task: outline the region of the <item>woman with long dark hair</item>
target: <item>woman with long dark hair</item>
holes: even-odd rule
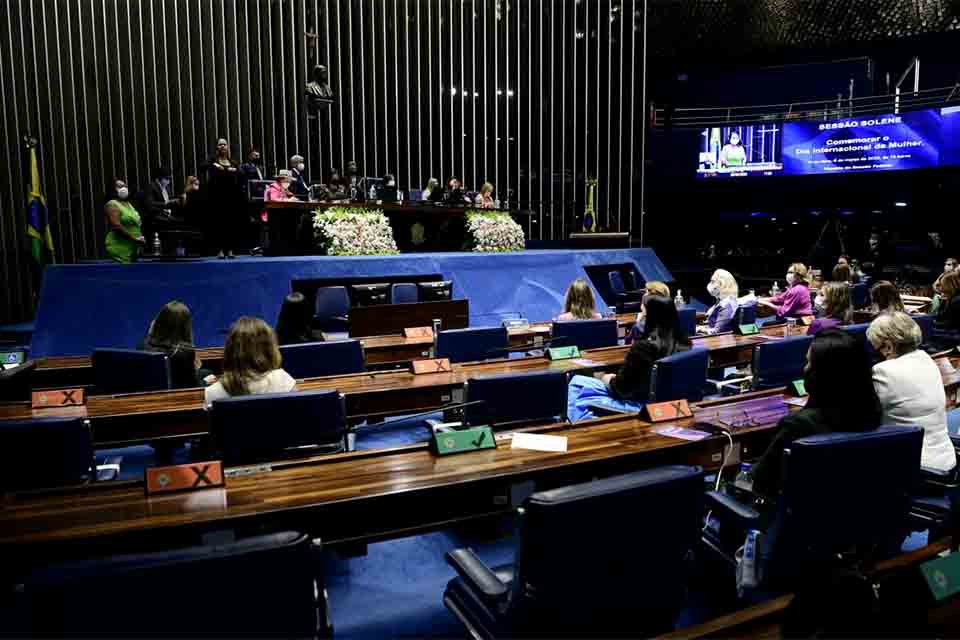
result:
[[[691,341],[680,325],[678,313],[674,303],[669,297],[649,295],[643,301],[646,311],[644,330],[639,339],[634,341],[618,374],[608,374],[599,379],[580,375],[572,377],[568,390],[568,418],[573,422],[596,417],[587,405],[595,403],[606,405],[616,409],[631,411],[640,411],[649,396],[650,373],[655,361],[677,352],[690,350]]]
[[[784,417],[780,422],[777,433],[772,442],[753,468],[753,492],[771,498],[776,497],[781,491],[783,449],[795,440],[809,436],[834,432],[864,432],[873,430],[880,426],[882,417],[880,402],[874,386],[871,364],[862,341],[850,333],[833,327],[819,332],[811,342],[804,371],[804,381],[809,396],[806,406],[800,411]]]
[[[143,350],[167,353],[169,357],[172,386],[176,388],[189,388],[204,385],[204,373],[201,373],[201,363],[194,344],[191,310],[184,303],[177,301],[171,301],[164,305],[151,323],[143,345]]]
[[[286,296],[279,312],[276,328],[278,343],[282,345],[307,343],[313,340],[310,327],[312,312],[306,301],[305,296],[299,292],[293,292]]]

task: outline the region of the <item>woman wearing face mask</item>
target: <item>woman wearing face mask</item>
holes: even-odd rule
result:
[[[841,329],[824,329],[814,338],[808,351],[804,374],[805,385],[809,396],[807,403],[801,411],[790,414],[782,419],[772,442],[753,468],[753,492],[773,499],[780,493],[782,480],[783,450],[793,441],[803,437],[834,432],[864,432],[873,430],[881,426],[881,407],[873,382],[870,364],[862,342],[855,336]],[[938,380],[936,384],[942,388],[942,383]]]
[[[264,200],[267,202],[279,202],[297,200],[297,198],[289,191],[292,178],[289,170],[280,170],[276,176],[274,182],[267,187],[264,193]],[[262,213],[262,218],[266,223],[266,210]]]
[[[883,424],[890,425],[919,426],[924,430],[921,466],[946,472],[956,467],[956,454],[948,433],[946,411],[946,397],[939,368],[929,355],[918,348],[923,339],[921,329],[911,317],[902,311],[879,316],[868,327],[866,335],[872,346],[885,360],[873,366],[873,382],[883,410]]]
[[[224,139],[218,139],[216,152],[207,169],[207,189],[209,212],[211,218],[210,231],[213,248],[217,250],[219,258],[233,258],[235,249],[246,225],[248,216],[241,188],[242,177],[237,165],[230,157],[229,143]]]
[[[757,303],[774,310],[778,318],[793,318],[812,315],[813,311],[810,297],[807,267],[801,263],[795,263],[790,266],[786,275],[786,280],[788,287],[783,293],[773,297],[759,299]]]
[[[145,243],[144,237],[141,231],[141,217],[129,200],[129,189],[125,181],[117,177],[108,191],[107,201],[105,205],[105,213],[109,229],[105,242],[107,256],[116,262],[127,263],[134,261]]]
[[[850,286],[845,282],[829,282],[822,287],[815,301],[816,308],[822,309],[822,315],[811,323],[806,335],[815,335],[819,332],[828,328],[851,324],[853,316],[850,294]]]
[[[727,144],[721,149],[719,161],[720,166],[724,168],[729,167],[739,167],[746,164],[746,154],[739,135],[738,131],[732,131],[729,136]]]
[[[712,334],[733,330],[738,305],[737,300],[739,293],[738,284],[730,272],[719,268],[713,274],[707,286],[707,292],[718,301],[707,311],[706,318],[707,323],[706,328],[707,333]]]

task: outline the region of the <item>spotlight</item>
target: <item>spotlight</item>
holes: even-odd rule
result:
[[[897,201],[894,203],[896,207],[907,207],[908,205],[908,203],[903,201]]]

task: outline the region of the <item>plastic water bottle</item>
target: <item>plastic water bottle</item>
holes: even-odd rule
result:
[[[432,355],[436,358],[439,332],[441,331],[442,325],[441,319],[436,318],[432,320],[433,338],[433,345],[432,349],[433,353]]]
[[[370,201],[373,201],[377,199],[377,195],[376,188],[372,185],[371,185],[368,196]]]
[[[734,486],[738,489],[749,492],[752,491],[753,480],[752,469],[752,465],[748,463],[742,463],[738,472],[734,480]]]
[[[780,293],[780,289],[777,281],[775,281],[771,289],[771,296],[775,296],[779,294]]]
[[[677,308],[684,306],[685,302],[682,294],[682,290],[678,289],[674,301]]]
[[[162,250],[161,241],[158,233],[154,233],[153,243],[152,241],[153,251],[154,255],[162,255]]]

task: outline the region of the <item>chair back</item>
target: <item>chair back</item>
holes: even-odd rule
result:
[[[21,420],[0,421],[0,451],[6,452],[5,461],[0,467],[0,492],[78,484],[93,478],[94,454],[89,425],[85,419],[77,417],[47,417]]]
[[[611,291],[614,295],[623,294],[627,292],[622,275],[619,271],[608,272],[608,281]]]
[[[759,343],[754,346],[752,365],[753,385],[753,390],[763,390],[786,385],[803,377],[803,369],[805,365],[807,352],[813,339],[813,336],[795,336],[791,337],[774,339]]]
[[[226,465],[233,466],[273,460],[294,455],[309,455],[342,449],[347,427],[343,396],[336,391],[292,391],[294,392],[240,396],[214,401],[211,412],[211,429],[213,437]]]
[[[332,331],[341,331],[346,329],[345,321],[339,319],[349,316],[350,300],[346,287],[342,286],[319,287],[316,292],[315,309],[315,318],[321,330]]]
[[[166,353],[124,349],[96,349],[91,356],[95,391],[100,394],[113,394],[155,391],[170,389],[172,385],[169,357]]]
[[[415,283],[396,283],[391,285],[391,304],[412,303],[418,302],[418,289]]]
[[[32,634],[80,637],[241,637],[260,636],[289,637],[317,637],[319,626],[325,626],[324,611],[317,608],[310,536],[294,532],[280,532],[222,543],[91,558],[47,566],[26,576],[16,597],[17,625]]]
[[[563,371],[545,371],[475,377],[466,382],[466,402],[483,401],[481,405],[470,405],[465,408],[466,424],[500,426],[524,423],[566,420],[567,396],[567,378]]]
[[[850,285],[850,291],[851,305],[853,309],[861,309],[867,306],[870,302],[869,286],[865,283],[858,283]]]
[[[554,346],[576,346],[583,350],[612,346],[616,346],[619,340],[617,319],[599,319],[597,320],[584,320],[558,321],[553,323],[552,332],[552,342]]]
[[[628,291],[638,291],[644,288],[645,282],[642,276],[634,270],[630,269],[622,273],[624,285]]]
[[[696,322],[697,310],[692,307],[682,307],[678,309],[678,317],[680,326],[688,336],[694,336],[696,332]]]
[[[280,351],[284,369],[293,377],[299,379],[312,377],[338,375],[357,373],[364,371],[364,355],[362,346],[359,340],[350,339],[328,342],[315,342],[280,346]]]
[[[508,353],[504,351],[508,346],[508,336],[506,328],[502,327],[487,327],[445,330],[439,332],[437,339],[437,358],[447,358],[452,362],[464,362],[507,357]]]
[[[869,554],[897,552],[908,529],[907,521],[913,493],[919,482],[923,430],[916,427],[884,427],[869,432],[824,434],[798,439],[784,448],[783,492],[777,506],[770,544],[772,581],[793,577],[800,571],[819,562],[827,562],[838,553],[855,550]]]
[[[921,329],[922,335],[922,344],[927,344],[932,337],[934,326],[934,316],[930,314],[923,314],[911,316]]]
[[[0,371],[0,401],[29,401],[31,397],[33,373],[37,365],[37,361],[27,361],[16,367]]]
[[[756,323],[757,315],[756,316],[757,304],[751,304],[749,305],[740,305],[736,311],[735,322],[735,326],[747,325]]]
[[[666,466],[535,493],[525,501],[519,524],[517,561],[510,608],[522,614],[528,626],[547,635],[588,633],[626,631],[635,636],[669,630],[683,603],[687,580],[687,564],[700,536],[703,488],[702,469],[692,466]],[[635,514],[656,514],[656,526]]]
[[[653,364],[650,382],[650,402],[656,402],[685,399],[689,401],[698,401],[702,399],[706,383],[709,360],[709,350],[704,348],[696,348],[686,351],[676,353],[658,360]]]

